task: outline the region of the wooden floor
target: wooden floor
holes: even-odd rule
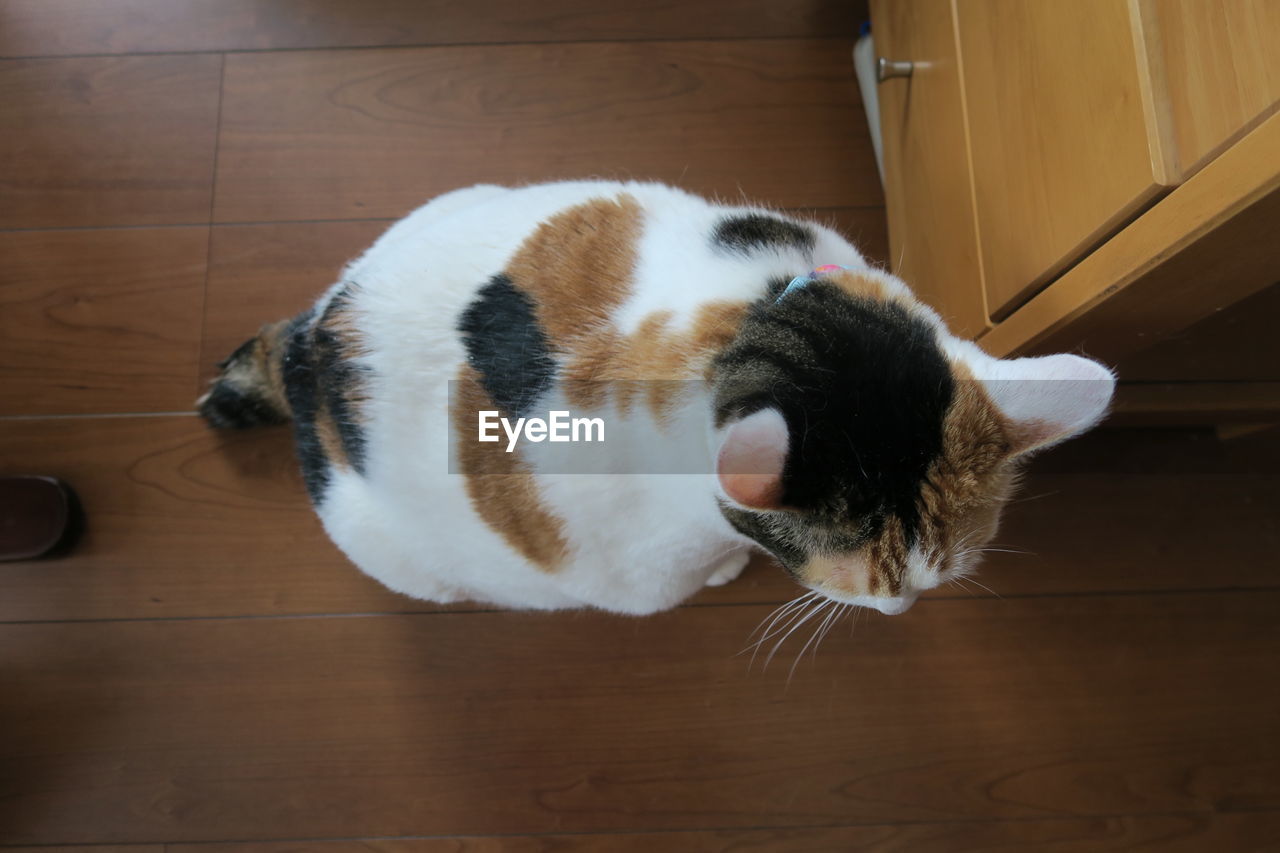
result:
[[[1202,433],[1103,433],[1044,456],[1036,465],[999,541],[1023,553],[994,553],[979,587],[942,589],[899,618],[869,614],[798,659],[805,637],[791,637],[766,670],[741,652],[756,625],[799,590],[763,560],[738,581],[657,618],[507,613],[476,606],[435,607],[392,595],[356,572],[324,538],[306,503],[284,431],[214,436],[189,411],[213,364],[260,323],[295,311],[392,220],[435,193],[470,183],[592,175],[656,178],[724,197],[749,196],[831,220],[885,261],[883,202],[848,57],[861,12],[856,4],[802,0],[635,0],[623,6],[579,0],[365,0],[0,0],[0,209],[0,473],[52,473],[81,493],[89,521],[82,547],[62,560],[0,565],[0,845],[182,853],[522,851],[1280,850],[1280,451],[1265,437],[1222,444]]]

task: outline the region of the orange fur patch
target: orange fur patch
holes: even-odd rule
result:
[[[624,412],[634,403],[636,395],[642,395],[655,418],[663,422],[679,402],[689,380],[706,379],[713,357],[731,341],[749,307],[745,302],[712,302],[701,307],[687,330],[672,329],[671,312],[655,312],[645,317],[634,333],[624,336],[611,327],[580,342],[573,359],[564,372],[566,395],[572,405],[588,408],[602,404],[609,394]]]
[[[943,451],[930,468],[921,498],[921,545],[929,552],[942,553],[952,548],[970,531],[992,522],[1012,488],[1013,470],[1010,461],[1012,450],[1007,422],[980,384],[963,364],[952,363],[955,391],[943,425]]]
[[[359,325],[359,316],[353,305],[353,298],[350,291],[355,285],[348,284],[329,304],[317,324],[316,332],[325,331],[331,335],[337,349],[339,360],[352,360],[366,356],[369,350]],[[366,423],[364,407],[369,397],[363,382],[353,378],[346,387],[341,389],[348,413],[361,426]]]
[[[883,282],[875,278],[861,274],[857,271],[851,270],[823,275],[822,280],[831,282],[850,295],[874,301],[899,301],[896,295],[889,290]]]
[[[567,209],[545,221],[524,243],[508,265],[507,272],[513,283],[536,301],[538,321],[556,349],[572,353],[576,339],[596,333],[612,325],[612,313],[630,293],[643,214],[635,198],[624,193],[615,200],[598,199]]]
[[[481,443],[476,440],[477,412],[498,409],[483,388],[475,371],[467,365],[462,367],[456,383],[451,415],[457,441],[459,466],[465,477],[468,496],[477,514],[516,550],[545,571],[555,571],[568,551],[562,521],[543,505],[533,473],[518,453],[507,453],[501,443]]]
[[[624,193],[613,200],[596,199],[557,214],[544,223],[526,240],[506,269],[514,285],[534,299],[537,318],[555,350],[568,357],[560,375],[564,392],[570,404],[583,409],[597,408],[612,398],[626,411],[641,394],[657,418],[664,419],[677,403],[683,380],[702,378],[713,354],[732,339],[748,306],[744,303],[715,302],[702,307],[688,331],[673,331],[669,312],[656,312],[644,318],[636,332],[624,336],[615,326],[612,315],[632,291],[638,241],[642,230],[642,210],[633,197]]]
[[[339,436],[337,427],[332,414],[328,406],[324,405],[318,408],[314,423],[314,427],[321,449],[330,465],[345,469],[350,468],[350,462],[345,449]]]
[[[250,363],[246,365],[234,365],[224,369],[215,382],[222,380],[231,372],[236,376],[232,383],[242,391],[252,392],[265,400],[273,408],[282,413],[289,413],[282,372],[282,358],[287,342],[283,339],[289,323],[284,321],[261,326],[249,352]]]

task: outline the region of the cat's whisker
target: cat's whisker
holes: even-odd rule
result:
[[[812,659],[816,661],[818,649],[830,632],[851,609],[858,610],[854,605],[837,603],[816,631],[810,641],[812,645]],[[797,656],[788,674],[787,685],[789,686],[796,670],[809,644],[805,646]]]
[[[856,609],[854,605],[850,604],[845,604],[842,608],[841,614],[836,623],[833,623],[833,630],[838,624],[842,620],[847,616],[848,616]]]
[[[992,589],[984,584],[972,578],[967,578],[968,582],[977,586],[999,599],[1003,599],[1000,595]]]
[[[761,638],[754,643],[750,644],[741,651],[739,655],[758,647],[761,642],[765,639],[775,623],[789,611],[796,607],[806,596],[801,597],[778,606],[763,618],[747,637],[749,642],[757,633],[761,633]]]
[[[775,644],[766,658],[762,668],[766,671],[770,662],[791,634],[811,619],[824,608],[831,599],[823,599],[807,608],[803,616],[790,627]]]
[[[797,667],[803,659],[807,650],[813,646],[816,659],[817,641],[823,629],[827,624],[836,610],[836,601],[829,600],[820,607],[819,612],[830,607],[827,614],[814,630],[809,638],[797,654],[789,670],[786,683],[789,687]]]
[[[783,612],[778,613],[778,618],[782,618],[797,609],[809,603],[820,594],[815,590],[811,590],[784,605],[779,609]]]
[[[793,615],[813,598],[813,595],[806,594],[776,609],[773,616],[768,625],[761,634],[760,641],[767,639],[773,632],[774,627],[776,623]]]
[[[819,630],[816,642],[813,648],[812,657],[816,661],[818,648],[824,640],[846,612],[848,605],[837,603],[830,614],[824,621]]]
[[[1009,500],[1007,505],[1012,505],[1025,503],[1060,494],[1062,490],[1051,490],[1051,491],[1029,496],[1023,496]]]
[[[840,622],[847,616],[854,605],[850,604],[842,604],[839,609],[836,619],[834,619],[828,631],[828,634],[836,628]]]
[[[785,629],[791,622],[818,593],[813,590],[799,597],[776,608],[754,629],[748,637],[748,642],[763,626],[764,630],[759,640],[743,649],[739,655],[752,651],[752,657],[749,663],[749,668],[754,661],[762,644],[780,631]],[[773,627],[781,620],[783,625],[777,629]]]

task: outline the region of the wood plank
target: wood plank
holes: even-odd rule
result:
[[[6,564],[0,575],[0,621],[150,618],[435,610],[435,606],[392,594],[362,575],[329,543],[305,500],[286,429],[218,435],[191,417],[0,421],[0,472],[52,474],[66,479],[80,492],[89,518],[87,537],[75,553],[57,560]],[[995,545],[1032,553],[992,553],[978,579],[1002,596],[1090,592],[1275,586],[1274,554],[1280,551],[1280,467],[1255,451],[1243,465],[1208,456],[1193,443],[1169,441],[1164,448],[1145,438],[1100,453],[1100,461],[1066,447],[1068,463],[1056,468],[1050,453],[1032,472]],[[801,592],[785,574],[762,557],[737,582],[699,595],[694,603],[783,602]],[[988,594],[982,589],[953,584],[934,593],[948,598]]]
[[[864,853],[916,850],[960,853],[1006,849],[1043,849],[1051,845],[1055,853],[1074,853],[1129,850],[1150,844],[1167,853],[1201,853],[1208,850],[1227,851],[1261,850],[1280,834],[1280,814],[1268,812],[1244,814],[1199,814],[1027,820],[1012,822],[941,822],[933,824],[884,824],[836,827],[531,836],[487,836],[428,839],[379,839],[305,843],[305,849],[317,853],[573,853],[652,853],[657,849],[686,853],[724,853],[747,850],[766,850],[776,853],[814,853],[818,851],[860,851]],[[170,844],[167,853],[297,853],[299,842],[249,843]],[[36,853],[49,848],[27,848],[25,853]]]
[[[1280,474],[1280,436],[1241,444],[1236,442],[1226,443],[1217,440],[1212,429],[1202,427],[1193,429],[1135,428],[1113,429],[1106,426],[1034,457],[1027,476],[1034,478],[1050,475],[1070,474],[1086,476],[1132,474],[1198,475],[1232,476],[1241,474],[1267,476]]]
[[[989,327],[979,252],[960,67],[950,0],[918,0],[908,3],[878,0],[873,4],[876,52],[887,58],[913,61],[917,65],[910,79],[889,79],[878,87],[891,251],[891,270],[906,280],[923,300],[938,311],[956,334],[972,338]]]
[[[74,846],[62,845],[31,847],[4,847],[8,853],[166,853],[165,845],[95,845]]]
[[[12,844],[442,835],[782,827],[800,825],[1280,810],[1280,744],[1275,738],[1280,682],[1262,677],[1280,652],[1280,591],[1165,596],[923,602],[909,617],[869,619],[851,637],[842,630],[788,680],[785,664],[752,673],[736,652],[769,607],[684,608],[652,619],[510,613],[0,626],[0,720],[9,736],[1,743],[0,819]]]
[[[167,411],[190,409],[198,354],[208,232],[204,226],[185,228],[0,232],[0,415]]]
[[[1248,424],[1280,421],[1280,382],[1272,381],[1252,382],[1187,382],[1120,383],[1109,422],[1117,424],[1140,425]]]
[[[784,40],[506,46],[231,55],[227,57],[215,213],[218,222],[397,217],[434,195],[476,182],[521,183],[557,178],[592,176],[662,180],[708,194],[737,198],[740,194],[786,207],[880,206],[881,192],[845,40]]]
[[[1149,67],[1157,104],[1156,119],[1168,141],[1173,183],[1181,182],[1280,107],[1280,56],[1274,48],[1280,36],[1280,7],[1268,0],[1239,0],[1210,4],[1189,0],[1137,0],[1133,10],[1141,30],[1146,63]]]
[[[0,206],[0,228],[25,228],[192,223],[208,222],[222,57],[204,55],[10,61],[0,64],[0,166],[6,203]]]
[[[194,417],[129,418],[0,421],[0,470],[9,473],[39,472],[63,478],[78,492],[88,517],[84,539],[71,554],[58,560],[8,563],[0,574],[5,619],[136,618],[329,611],[342,612],[416,608],[412,601],[394,596],[350,567],[326,537],[304,496],[287,429],[231,434],[213,433]]]
[[[1118,375],[1129,381],[1229,381],[1280,382],[1280,339],[1275,334],[1276,318],[1280,317],[1280,284],[1276,284],[1209,316],[1178,333],[1165,338],[1150,348],[1124,358],[1116,367]]]
[[[0,621],[106,619],[437,610],[433,606],[389,593],[360,573],[327,541],[303,494],[287,429],[223,435],[210,432],[193,417],[0,421],[0,472],[60,475],[80,492],[91,523],[81,548],[61,560],[8,563],[0,577]],[[1169,442],[1163,450],[1129,441],[1091,465],[1087,452],[1068,452],[1069,464],[1055,468],[1050,455],[1032,471],[1018,501],[1010,507],[996,545],[1019,553],[992,552],[977,579],[1002,596],[1132,590],[1275,586],[1274,555],[1280,548],[1280,470],[1255,451],[1244,466],[1210,458],[1186,442]],[[694,603],[783,602],[801,592],[778,568],[761,557],[739,581],[701,593]],[[984,596],[983,589],[952,585],[932,593],[943,597]]]
[[[287,428],[215,434],[194,417],[146,418],[0,420],[0,473],[45,473],[68,481],[80,496],[88,519],[85,536],[71,554],[58,559],[7,563],[0,575],[0,621],[191,617],[290,614],[431,611],[443,608],[389,592],[357,570],[328,540],[304,495]],[[800,590],[777,568],[760,559],[747,576],[727,587],[706,591],[703,602],[785,601]],[[474,603],[451,609],[476,609]]]
[[[1280,243],[1274,239],[1276,222],[1280,220],[1280,165],[1274,153],[1280,149],[1280,115],[1275,115],[1191,178],[979,340],[984,349],[999,356],[1069,350],[1082,345],[1092,355],[1112,364],[1280,281]]]
[[[0,56],[238,50],[553,41],[852,36],[866,16],[866,0],[832,4],[819,0],[717,0],[692,4],[655,0],[638,0],[601,4],[583,0],[546,0],[535,5],[511,0],[485,0],[464,4],[433,0],[365,0],[357,8],[344,0],[103,0],[87,5],[77,0],[5,0],[0,31]]]
[[[1113,0],[1079,0],[1069,3],[1005,3],[998,0],[968,0],[955,5],[967,115],[983,281],[992,318],[1001,318],[1043,283],[1128,221],[1163,190],[1161,170],[1153,162],[1142,104],[1138,66],[1127,5]]]

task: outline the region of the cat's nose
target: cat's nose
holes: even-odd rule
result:
[[[909,610],[919,596],[913,595],[888,598],[875,598],[875,606],[883,615],[897,615]]]

